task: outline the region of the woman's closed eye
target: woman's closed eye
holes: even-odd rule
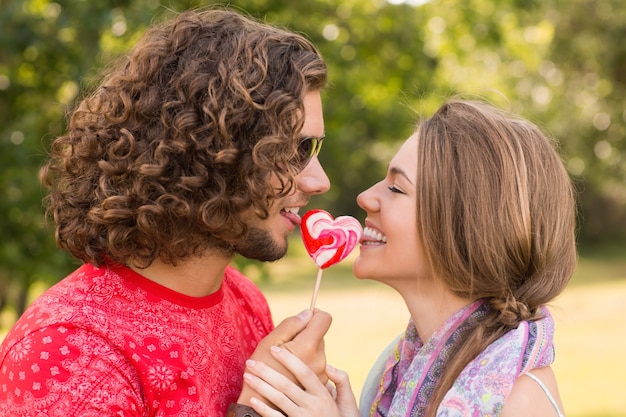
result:
[[[388,188],[391,192],[396,193],[402,194],[406,194],[403,190],[394,185],[390,186]]]

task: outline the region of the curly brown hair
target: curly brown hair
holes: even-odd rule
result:
[[[304,115],[303,98],[307,92],[321,90],[327,82],[327,67],[317,48],[303,36],[262,23],[226,9],[197,9],[178,14],[174,19],[151,26],[132,50],[103,73],[99,86],[82,100],[69,117],[67,132],[53,141],[48,162],[41,169],[40,180],[49,189],[47,215],[54,219],[56,243],[80,260],[98,265],[108,260],[123,263],[132,256],[135,266],[147,267],[157,258],[173,264],[212,248],[232,253],[232,243],[246,235],[247,227],[241,216],[249,208],[265,219],[271,201],[290,192],[294,186],[296,147]],[[277,191],[269,182],[270,175],[279,178],[283,187]]]

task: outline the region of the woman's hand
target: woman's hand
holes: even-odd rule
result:
[[[264,363],[251,360],[247,361],[247,371],[244,375],[246,383],[267,400],[281,409],[282,413],[268,406],[258,398],[250,398],[250,405],[260,414],[265,417],[281,417],[285,415],[292,417],[359,417],[356,400],[352,392],[347,373],[329,366],[326,371],[330,380],[325,386],[310,368],[297,357],[284,348],[273,346],[271,350],[273,357],[295,376],[303,388]]]

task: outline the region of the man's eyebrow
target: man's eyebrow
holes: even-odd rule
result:
[[[397,167],[391,167],[390,166],[389,171],[392,175],[399,175],[403,177],[411,184],[413,184],[412,180],[409,177],[403,170]]]
[[[314,138],[321,139],[325,138],[326,135],[325,132],[320,135],[309,135],[301,134],[299,135],[299,139]]]

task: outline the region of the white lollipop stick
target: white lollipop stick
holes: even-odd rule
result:
[[[320,286],[323,269],[319,267],[317,275],[313,294],[310,306],[310,310],[314,310],[315,305]]]

